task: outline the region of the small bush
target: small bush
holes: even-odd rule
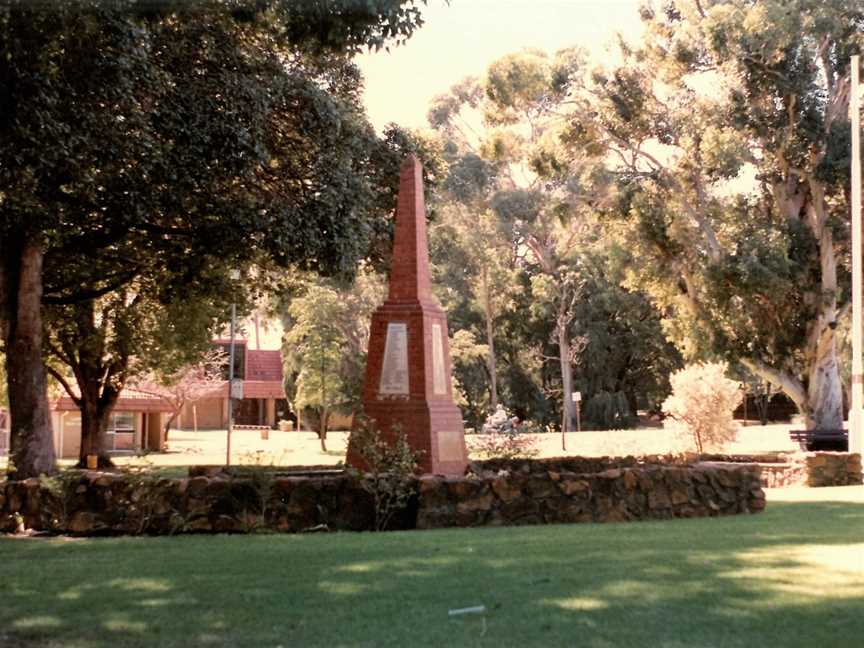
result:
[[[481,459],[506,459],[529,458],[536,456],[539,452],[536,441],[532,435],[522,433],[518,428],[516,430],[496,431],[480,435],[476,435],[468,441],[469,451]]]
[[[351,435],[351,443],[367,468],[365,473],[358,475],[361,487],[373,497],[375,516],[375,530],[380,531],[384,530],[395,513],[407,507],[409,501],[416,492],[416,474],[418,467],[419,452],[411,448],[404,433],[395,426],[389,439],[384,437],[373,420],[360,420]]]
[[[734,421],[733,414],[742,397],[739,383],[725,377],[727,365],[723,363],[701,363],[686,367],[673,374],[670,378],[672,393],[663,404],[662,409],[672,420],[673,427],[680,435],[690,439],[698,452],[703,452],[707,446],[717,447],[735,440],[737,432],[737,425]]]
[[[584,409],[584,424],[586,429],[610,430],[634,428],[636,420],[630,410],[626,396],[622,391],[611,392],[601,390],[588,399]]]

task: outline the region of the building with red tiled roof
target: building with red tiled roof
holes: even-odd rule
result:
[[[290,417],[284,389],[281,351],[275,350],[247,349],[246,339],[235,340],[235,373],[243,382],[243,398],[235,400],[234,421],[237,426],[275,427],[278,420]],[[159,398],[127,387],[122,392],[112,414],[108,431],[109,451],[164,450],[165,442],[164,426],[171,411],[169,404]],[[193,429],[226,429],[228,417],[228,380],[214,388],[212,394],[184,407],[175,423],[178,428]],[[63,458],[77,458],[80,452],[81,432],[81,418],[79,409],[71,397],[64,395],[52,402],[52,420],[56,453]],[[217,339],[213,343],[228,350],[229,340]],[[4,448],[5,436],[0,428],[0,453]]]
[[[243,398],[235,401],[234,421],[237,426],[275,427],[278,420],[288,417],[289,411],[284,390],[282,356],[279,350],[248,349],[246,340],[235,340],[235,376],[243,380]],[[228,385],[227,380],[214,391],[212,396],[206,397],[184,407],[177,425],[184,429],[226,429],[228,417]],[[230,340],[218,339],[213,342],[227,353]]]
[[[130,452],[145,450],[159,451],[164,450],[165,439],[164,428],[166,417],[170,415],[171,407],[162,399],[126,387],[122,392],[114,408],[108,426],[108,439],[109,451]],[[52,402],[52,422],[55,450],[60,458],[77,458],[80,452],[81,434],[81,415],[78,407],[69,395],[64,395]]]

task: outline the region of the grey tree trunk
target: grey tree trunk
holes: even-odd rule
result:
[[[487,361],[487,365],[490,377],[490,406],[492,411],[495,411],[498,403],[497,380],[497,373],[494,341],[493,320],[494,315],[492,311],[489,282],[488,281],[488,270],[484,267],[482,273],[482,288],[484,295],[484,310],[486,329],[486,335],[488,351]]]
[[[559,358],[562,380],[562,431],[571,431],[575,429],[574,420],[574,410],[571,395],[573,390],[572,381],[572,368],[570,360],[571,355],[566,313],[559,313],[556,329],[558,338]]]
[[[808,430],[838,430],[843,428],[842,386],[836,348],[837,304],[838,288],[837,284],[836,255],[832,229],[828,222],[823,185],[812,179],[809,184],[811,192],[811,200],[807,210],[808,223],[819,245],[821,280],[821,307],[808,335],[806,354],[808,365],[808,409],[806,416]]]
[[[56,472],[56,460],[47,391],[47,378],[42,356],[42,319],[41,315],[43,250],[36,242],[28,241],[17,247],[6,242],[0,249],[3,258],[0,273],[0,303],[3,320],[2,330],[6,351],[7,382],[10,414],[10,449],[15,478],[23,479]]]

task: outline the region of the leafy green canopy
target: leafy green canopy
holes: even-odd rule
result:
[[[333,275],[350,274],[381,227],[389,187],[379,182],[378,141],[360,106],[360,74],[346,56],[359,48],[403,40],[421,23],[416,2],[292,2],[276,0],[177,2],[73,0],[48,4],[11,0],[0,3],[0,82],[6,91],[0,98],[0,251],[27,250],[43,263],[40,269],[49,352],[70,367],[88,404],[98,397],[101,417],[132,370],[129,358],[147,356],[177,364],[202,346],[230,303],[248,299],[248,282],[229,282],[229,269],[274,263]],[[17,344],[15,283],[23,267],[13,254],[0,257],[0,321],[8,345]],[[20,351],[30,367],[38,367],[38,343]],[[29,402],[45,404],[45,396],[33,393]],[[17,413],[23,424],[29,405]]]
[[[150,267],[175,271],[183,282],[211,257],[250,260],[262,252],[279,262],[330,273],[349,270],[368,242],[369,214],[373,201],[368,161],[376,139],[360,108],[358,71],[343,59],[312,59],[280,45],[279,34],[263,30],[259,23],[239,23],[226,14],[143,17],[100,3],[83,3],[84,9],[63,5],[53,12],[38,12],[16,3],[0,16],[6,36],[3,70],[13,90],[7,96],[8,119],[2,132],[3,217],[1,236],[44,238],[46,245],[46,290],[49,300],[66,298],[83,284],[95,290],[121,284]],[[69,273],[70,261],[80,260],[77,273]]]
[[[559,139],[571,155],[594,160],[593,190],[610,229],[630,253],[628,285],[647,291],[666,314],[666,331],[687,357],[722,357],[741,364],[784,390],[806,416],[808,427],[836,429],[842,426],[842,399],[834,330],[848,312],[847,247],[849,58],[864,43],[864,7],[841,0],[716,0],[709,2],[652,2],[641,9],[646,35],[637,48],[622,43],[623,64],[591,70],[579,65],[562,66],[560,79],[567,92],[566,125]]]

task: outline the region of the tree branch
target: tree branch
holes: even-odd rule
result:
[[[80,290],[64,296],[57,295],[52,297],[50,294],[43,295],[42,303],[50,305],[71,305],[77,303],[96,299],[116,290],[127,284],[135,278],[140,271],[138,267],[133,268],[135,269],[120,274],[113,280],[99,288],[93,288],[86,290]]]
[[[804,387],[800,381],[786,372],[782,372],[772,368],[757,360],[750,358],[741,358],[740,363],[753,373],[767,381],[783,391],[796,405],[801,413],[807,412],[807,396]]]
[[[45,367],[47,372],[53,376],[61,385],[70,397],[76,406],[81,407],[81,398],[76,393],[64,376],[51,366],[46,364]]]

